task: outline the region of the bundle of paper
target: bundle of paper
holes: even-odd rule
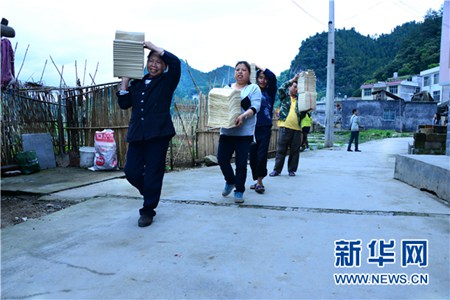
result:
[[[144,37],[144,33],[134,32],[116,31],[115,39],[113,42],[113,56],[114,68],[113,66],[114,77],[143,78],[144,58],[144,50],[143,45]]]
[[[316,102],[317,98],[316,87],[316,78],[315,74],[313,70],[310,70],[301,72],[298,81],[298,111],[315,110],[316,108]]]
[[[231,128],[236,126],[235,123],[236,118],[241,114],[241,96],[240,91],[235,90],[230,88],[213,88],[208,95],[208,103],[207,107],[208,111],[208,127],[219,128]]]
[[[250,76],[250,82],[254,84],[257,84],[256,69],[256,65],[252,63],[251,65]]]
[[[299,93],[304,92],[316,92],[316,78],[315,74],[313,70],[309,70],[307,71],[302,71],[300,74],[298,81],[298,91]]]
[[[304,92],[298,94],[298,112],[305,111],[312,109],[310,110],[315,110],[316,108],[317,93],[315,92]]]

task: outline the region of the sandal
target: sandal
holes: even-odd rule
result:
[[[260,194],[263,194],[265,191],[265,187],[262,185],[260,185],[256,184],[255,187],[255,191]]]

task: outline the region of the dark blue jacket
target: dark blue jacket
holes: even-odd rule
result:
[[[121,95],[117,92],[119,108],[124,109],[132,108],[127,137],[127,142],[133,142],[146,140],[157,137],[169,136],[174,137],[175,131],[170,113],[170,110],[173,94],[179,82],[181,75],[181,65],[179,59],[171,53],[165,50],[162,58],[168,67],[168,70],[159,76],[152,78],[150,84],[145,84],[146,80],[150,79],[148,74],[139,80],[132,80],[127,94]]]
[[[263,90],[261,90],[262,94],[261,105],[259,112],[257,114],[257,127],[262,126],[272,126],[273,111],[275,99],[277,91],[277,80],[275,74],[268,69],[265,69],[264,73],[268,81],[268,86]]]

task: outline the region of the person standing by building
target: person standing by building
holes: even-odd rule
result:
[[[301,119],[298,110],[297,94],[298,90],[297,85],[299,74],[296,74],[292,79],[282,84],[278,91],[280,103],[280,108],[278,126],[279,126],[277,142],[277,150],[275,160],[275,165],[273,171],[268,175],[272,177],[280,175],[284,165],[286,155],[289,148],[288,171],[289,176],[295,176],[296,170],[297,172],[300,155],[300,149],[302,141]]]
[[[302,112],[301,117],[302,138],[301,152],[302,151],[309,150],[308,134],[309,134],[312,124],[311,109],[305,112]]]
[[[261,194],[265,192],[265,188],[263,184],[263,179],[268,175],[267,166],[268,152],[271,136],[273,121],[273,110],[277,89],[277,80],[275,74],[268,69],[257,65],[257,69],[256,80],[262,94],[260,110],[257,114],[257,121],[255,131],[255,142],[251,145],[250,152],[250,165],[253,179],[257,182],[249,187]]]
[[[235,188],[234,195],[235,203],[244,203],[243,195],[245,191],[245,185],[247,173],[247,164],[251,143],[253,142],[256,123],[256,115],[260,109],[261,103],[261,92],[259,86],[250,82],[251,67],[249,63],[245,61],[241,61],[236,64],[234,76],[236,82],[230,85],[231,88],[240,91],[241,95],[241,114],[236,118],[235,127],[229,128],[221,128],[218,149],[218,162],[225,180],[225,185],[221,196],[227,197]],[[236,172],[234,172],[230,162],[235,152],[235,160]]]
[[[170,108],[174,92],[179,82],[181,75],[181,64],[179,59],[173,54],[155,45],[149,41],[144,41],[144,48],[149,49],[147,64],[147,73],[142,79],[132,80],[122,76],[120,88],[117,94],[118,98],[118,103],[121,109],[131,109],[131,116],[127,136],[128,148],[124,171],[126,178],[143,196],[143,207],[139,210],[140,216],[138,223],[139,228],[151,225],[156,214],[155,210],[159,203],[165,169],[166,156],[171,138],[175,135],[175,131],[170,113]]]
[[[347,148],[347,152],[348,151],[352,152],[351,147],[351,146],[354,140],[355,146],[355,152],[361,152],[358,148],[359,132],[360,128],[360,124],[359,113],[357,109],[353,109],[352,112],[353,114],[350,120],[350,129],[351,131],[349,143]]]
[[[437,111],[434,115],[433,120],[433,125],[441,125],[441,114],[438,112]]]

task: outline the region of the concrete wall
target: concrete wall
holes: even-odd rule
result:
[[[341,111],[335,111],[335,122],[339,123],[343,129],[349,129],[350,121],[353,109],[358,109],[362,126],[366,129],[374,129],[391,130],[411,132],[417,131],[419,125],[432,124],[432,120],[437,108],[437,102],[407,102],[396,100],[343,100],[341,103]],[[316,111],[313,118],[321,124],[325,124],[325,102],[318,102]],[[385,112],[391,112],[392,120],[386,119]]]
[[[450,179],[449,158],[444,155],[397,155],[395,161],[394,178],[402,181],[419,189],[433,192],[440,198],[445,200],[447,205],[450,205]]]
[[[405,106],[404,117],[405,115],[404,124],[404,131],[416,131],[419,125],[432,124],[433,117],[437,110],[437,102],[405,102]]]

